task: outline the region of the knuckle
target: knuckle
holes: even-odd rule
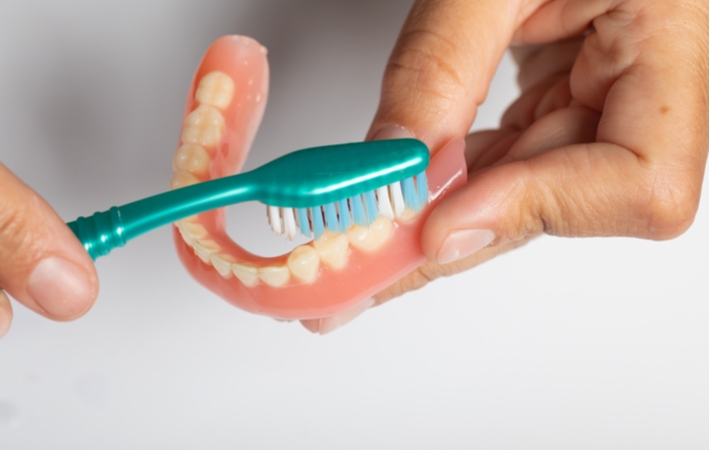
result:
[[[657,240],[671,239],[680,236],[690,227],[694,220],[698,208],[700,193],[700,186],[695,181],[695,177],[687,174],[666,172],[662,174],[654,174],[648,184],[648,195],[645,207],[646,227],[649,238]]]
[[[31,255],[35,240],[32,237],[32,230],[28,223],[28,218],[32,213],[32,201],[11,204],[7,201],[0,201],[0,251],[4,257],[15,259],[23,256]]]
[[[458,101],[465,88],[465,74],[466,60],[463,50],[457,43],[443,35],[427,29],[414,29],[403,33],[388,63],[385,71],[386,89],[400,89],[420,95],[432,96],[448,102]]]

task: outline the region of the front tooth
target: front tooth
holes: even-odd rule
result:
[[[232,272],[246,287],[251,287],[255,285],[258,279],[257,272],[257,267],[248,265],[237,263],[231,265]]]
[[[290,276],[288,268],[285,266],[269,266],[263,267],[257,269],[258,278],[270,286],[274,287],[278,287],[282,286],[289,280]]]
[[[211,254],[210,259],[212,264],[219,274],[224,278],[230,278],[232,274],[232,264],[236,262],[236,261],[232,256],[224,254]]]
[[[225,110],[231,103],[234,91],[234,84],[231,78],[223,72],[217,71],[213,71],[204,76],[200,81],[195,95],[196,99],[199,103],[214,106],[220,109]]]
[[[203,176],[207,174],[209,167],[210,160],[209,156],[203,147],[195,144],[184,144],[179,148],[174,157],[173,162],[176,170],[183,170],[198,176]]]
[[[215,147],[221,140],[224,128],[224,119],[217,109],[208,105],[200,105],[199,107],[187,115],[184,122],[182,136],[183,143],[188,143],[195,144],[207,147]]]
[[[199,179],[189,172],[183,170],[179,170],[173,174],[170,184],[170,189],[172,190],[187,186],[194,184],[199,183]]]
[[[345,235],[327,232],[325,232],[322,237],[314,242],[314,246],[320,258],[325,264],[334,269],[340,269],[344,267],[347,261],[348,255],[348,239]]]
[[[319,266],[319,257],[317,251],[312,247],[308,245],[304,245],[295,248],[289,256],[287,263],[289,269],[294,276],[301,281],[308,283],[312,283],[317,277]]]
[[[352,226],[346,233],[349,243],[358,249],[369,252],[373,251],[380,247],[393,233],[393,222],[384,216],[380,216],[368,227],[364,227],[357,225]]]
[[[215,242],[211,240],[205,239],[199,239],[193,241],[192,246],[196,254],[203,262],[207,264],[211,264],[211,255],[220,251],[221,247]]]

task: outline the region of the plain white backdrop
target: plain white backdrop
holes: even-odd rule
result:
[[[443,280],[374,310],[329,336],[313,336],[295,323],[285,324],[237,310],[192,281],[175,257],[168,228],[147,235],[97,262],[102,288],[96,305],[87,316],[73,323],[53,323],[15,304],[15,322],[8,336],[0,342],[0,449],[248,448],[341,449],[700,449],[708,447],[708,194],[706,178],[700,211],[692,228],[680,238],[663,243],[628,239],[575,239],[543,238],[467,273]],[[268,46],[272,77],[269,105],[246,167],[254,167],[285,152],[303,147],[362,139],[376,108],[384,64],[409,7],[409,1],[164,1],[145,2],[7,1],[0,2],[0,160],[46,198],[67,221],[167,189],[188,85],[205,48],[223,34],[247,34]],[[267,230],[263,209],[247,205],[230,209],[231,234],[255,251],[275,252],[284,245]],[[474,128],[495,127],[502,111],[517,96],[513,64],[505,57]]]

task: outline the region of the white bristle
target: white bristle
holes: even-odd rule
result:
[[[394,212],[397,217],[401,216],[405,209],[405,204],[401,186],[400,182],[396,182],[389,185],[389,189],[391,194],[391,198],[394,208]]]
[[[273,231],[277,234],[282,234],[283,230],[282,227],[281,218],[279,212],[279,207],[267,206],[268,210],[268,214],[269,222]]]
[[[380,214],[390,219],[394,220],[395,216],[393,211],[389,193],[387,186],[378,188],[376,191],[378,203],[378,210]]]
[[[293,208],[281,208],[286,236],[289,239],[294,239],[297,233],[297,228],[295,216]]]

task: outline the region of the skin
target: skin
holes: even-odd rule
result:
[[[631,236],[660,240],[677,237],[691,225],[697,209],[708,149],[708,3],[698,0],[426,0],[415,2],[397,42],[385,72],[380,105],[367,138],[373,138],[389,126],[401,126],[427,143],[435,152],[452,139],[466,136],[470,181],[433,210],[422,230],[421,245],[429,261],[374,297],[377,305],[438,278],[467,270],[542,233],[559,236]],[[0,163],[0,286],[26,307],[55,320],[73,320],[87,311],[95,300],[99,282],[91,261],[53,209]],[[497,64],[511,45],[520,69],[521,96],[504,115],[500,128],[466,135],[485,96]],[[440,249],[452,230],[489,229],[496,235],[491,245],[452,263],[437,264]],[[312,331],[328,332],[357,315],[350,311],[346,314],[303,323]],[[51,257],[62,258],[64,270],[55,279],[32,277],[43,261]],[[0,336],[8,330],[13,313],[7,296],[0,292]],[[42,294],[41,286],[53,285],[53,295]]]
[[[632,0],[422,0],[414,3],[385,70],[380,104],[367,138],[372,138],[391,125],[402,126],[436,150],[451,138],[466,136],[469,182],[436,207],[424,226],[421,239],[427,262],[374,297],[376,306],[439,278],[468,270],[543,233],[556,236],[628,236],[658,240],[676,238],[691,226],[697,210],[708,150],[708,5],[705,1]],[[498,129],[467,134],[484,99],[497,64],[509,47],[519,67],[520,97],[507,110]],[[444,242],[453,230],[488,229],[496,235],[491,245],[447,264],[436,263]],[[311,331],[330,331],[357,316],[352,314],[303,324]]]

